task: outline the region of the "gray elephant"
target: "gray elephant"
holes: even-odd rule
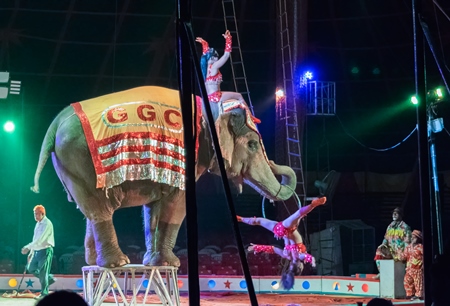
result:
[[[154,86],[144,86],[95,98],[70,105],[56,116],[45,135],[41,149],[32,191],[39,193],[39,178],[47,159],[51,154],[54,167],[68,195],[69,201],[74,201],[86,218],[85,257],[87,264],[105,267],[118,267],[129,263],[129,258],[120,250],[112,219],[114,211],[120,208],[142,206],[145,229],[146,252],[143,261],[143,265],[168,265],[179,266],[180,262],[173,252],[178,232],[186,213],[185,209],[183,128],[178,91]],[[290,167],[277,165],[267,159],[260,135],[257,131],[247,106],[237,100],[212,105],[216,129],[228,177],[241,192],[244,181],[262,195],[276,201],[286,200],[292,196],[296,183],[295,173]],[[206,171],[216,172],[217,165],[206,119],[199,115],[196,122],[200,132],[196,144],[196,179]],[[276,175],[281,175],[282,183],[276,179]]]

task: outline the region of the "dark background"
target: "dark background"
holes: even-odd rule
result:
[[[175,1],[75,1],[22,1],[2,0],[0,4],[0,71],[10,71],[12,80],[22,80],[22,94],[0,101],[0,118],[2,123],[10,117],[18,122],[15,134],[1,133],[0,172],[0,242],[16,250],[31,240],[34,224],[32,209],[38,203],[44,204],[55,227],[57,253],[61,254],[68,245],[83,245],[84,219],[74,203],[69,203],[61,185],[51,165],[47,165],[41,177],[41,192],[38,196],[30,192],[41,143],[47,127],[59,111],[70,103],[100,95],[144,85],[158,85],[177,88],[177,66],[175,50]],[[416,109],[409,102],[409,97],[415,92],[411,1],[316,0],[307,2],[307,28],[298,30],[307,34],[307,56],[298,60],[298,70],[312,69],[316,80],[336,82],[336,117],[307,117],[303,149],[305,170],[312,173],[334,169],[345,177],[354,172],[403,173],[413,171],[417,158],[417,133],[406,139],[416,124]],[[276,1],[235,1],[240,41],[255,114],[262,122],[260,129],[269,157],[274,158],[276,147],[274,93],[277,86],[275,73],[281,62],[277,55]],[[386,204],[382,195],[360,192],[351,179],[340,181],[333,202],[333,219],[361,219],[376,229],[376,240],[380,241],[390,217],[386,212],[398,204],[404,205],[406,221],[414,228],[421,228],[417,194],[411,193],[405,201],[404,193],[394,194],[397,200]],[[207,176],[198,181],[200,245],[210,242],[234,243],[226,201],[217,178]],[[192,0],[192,25],[195,36],[201,36],[222,53],[224,44],[221,34],[225,31],[221,1]],[[426,17],[445,75],[448,71],[450,35],[447,30],[450,22],[440,10],[430,3],[426,8]],[[120,241],[143,245],[142,224],[139,207],[116,212],[114,219]],[[246,188],[244,195],[236,197],[237,209],[240,214],[261,215],[261,198]],[[438,170],[443,173],[448,170],[449,134],[446,130],[436,135]],[[427,87],[434,88],[444,84],[432,56],[426,49]],[[271,234],[242,227],[245,242],[270,241]],[[232,89],[230,67],[224,67],[222,90]],[[445,102],[437,108],[437,114],[447,122],[449,111]],[[379,152],[371,149],[390,148],[403,140],[402,144],[390,150]],[[268,216],[275,216],[275,210],[266,202]],[[441,7],[449,15],[450,5],[442,0]],[[179,245],[184,244],[185,233],[181,231]],[[443,194],[448,190],[442,177]],[[198,56],[202,50],[198,43]]]

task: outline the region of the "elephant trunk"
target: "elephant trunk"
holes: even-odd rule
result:
[[[284,201],[288,199],[292,196],[295,191],[297,182],[295,173],[291,167],[285,166],[275,164],[272,160],[269,164],[272,171],[275,175],[281,175],[282,179],[280,184],[278,193],[275,196],[274,200],[279,201]]]

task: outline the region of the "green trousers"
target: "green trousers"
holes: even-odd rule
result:
[[[50,274],[51,264],[52,266],[53,253],[53,249],[54,248],[50,247],[42,250],[34,251],[33,257],[28,267],[28,272],[32,274],[39,279],[41,286],[41,295],[48,295],[48,288],[50,284],[54,283],[53,275]]]

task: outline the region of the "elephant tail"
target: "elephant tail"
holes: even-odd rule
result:
[[[38,193],[40,192],[39,185],[39,179],[45,165],[49,157],[54,150],[55,144],[56,133],[58,125],[58,120],[54,119],[48,129],[46,133],[41,147],[39,159],[37,168],[35,173],[34,180],[34,185],[30,188],[32,192]]]

